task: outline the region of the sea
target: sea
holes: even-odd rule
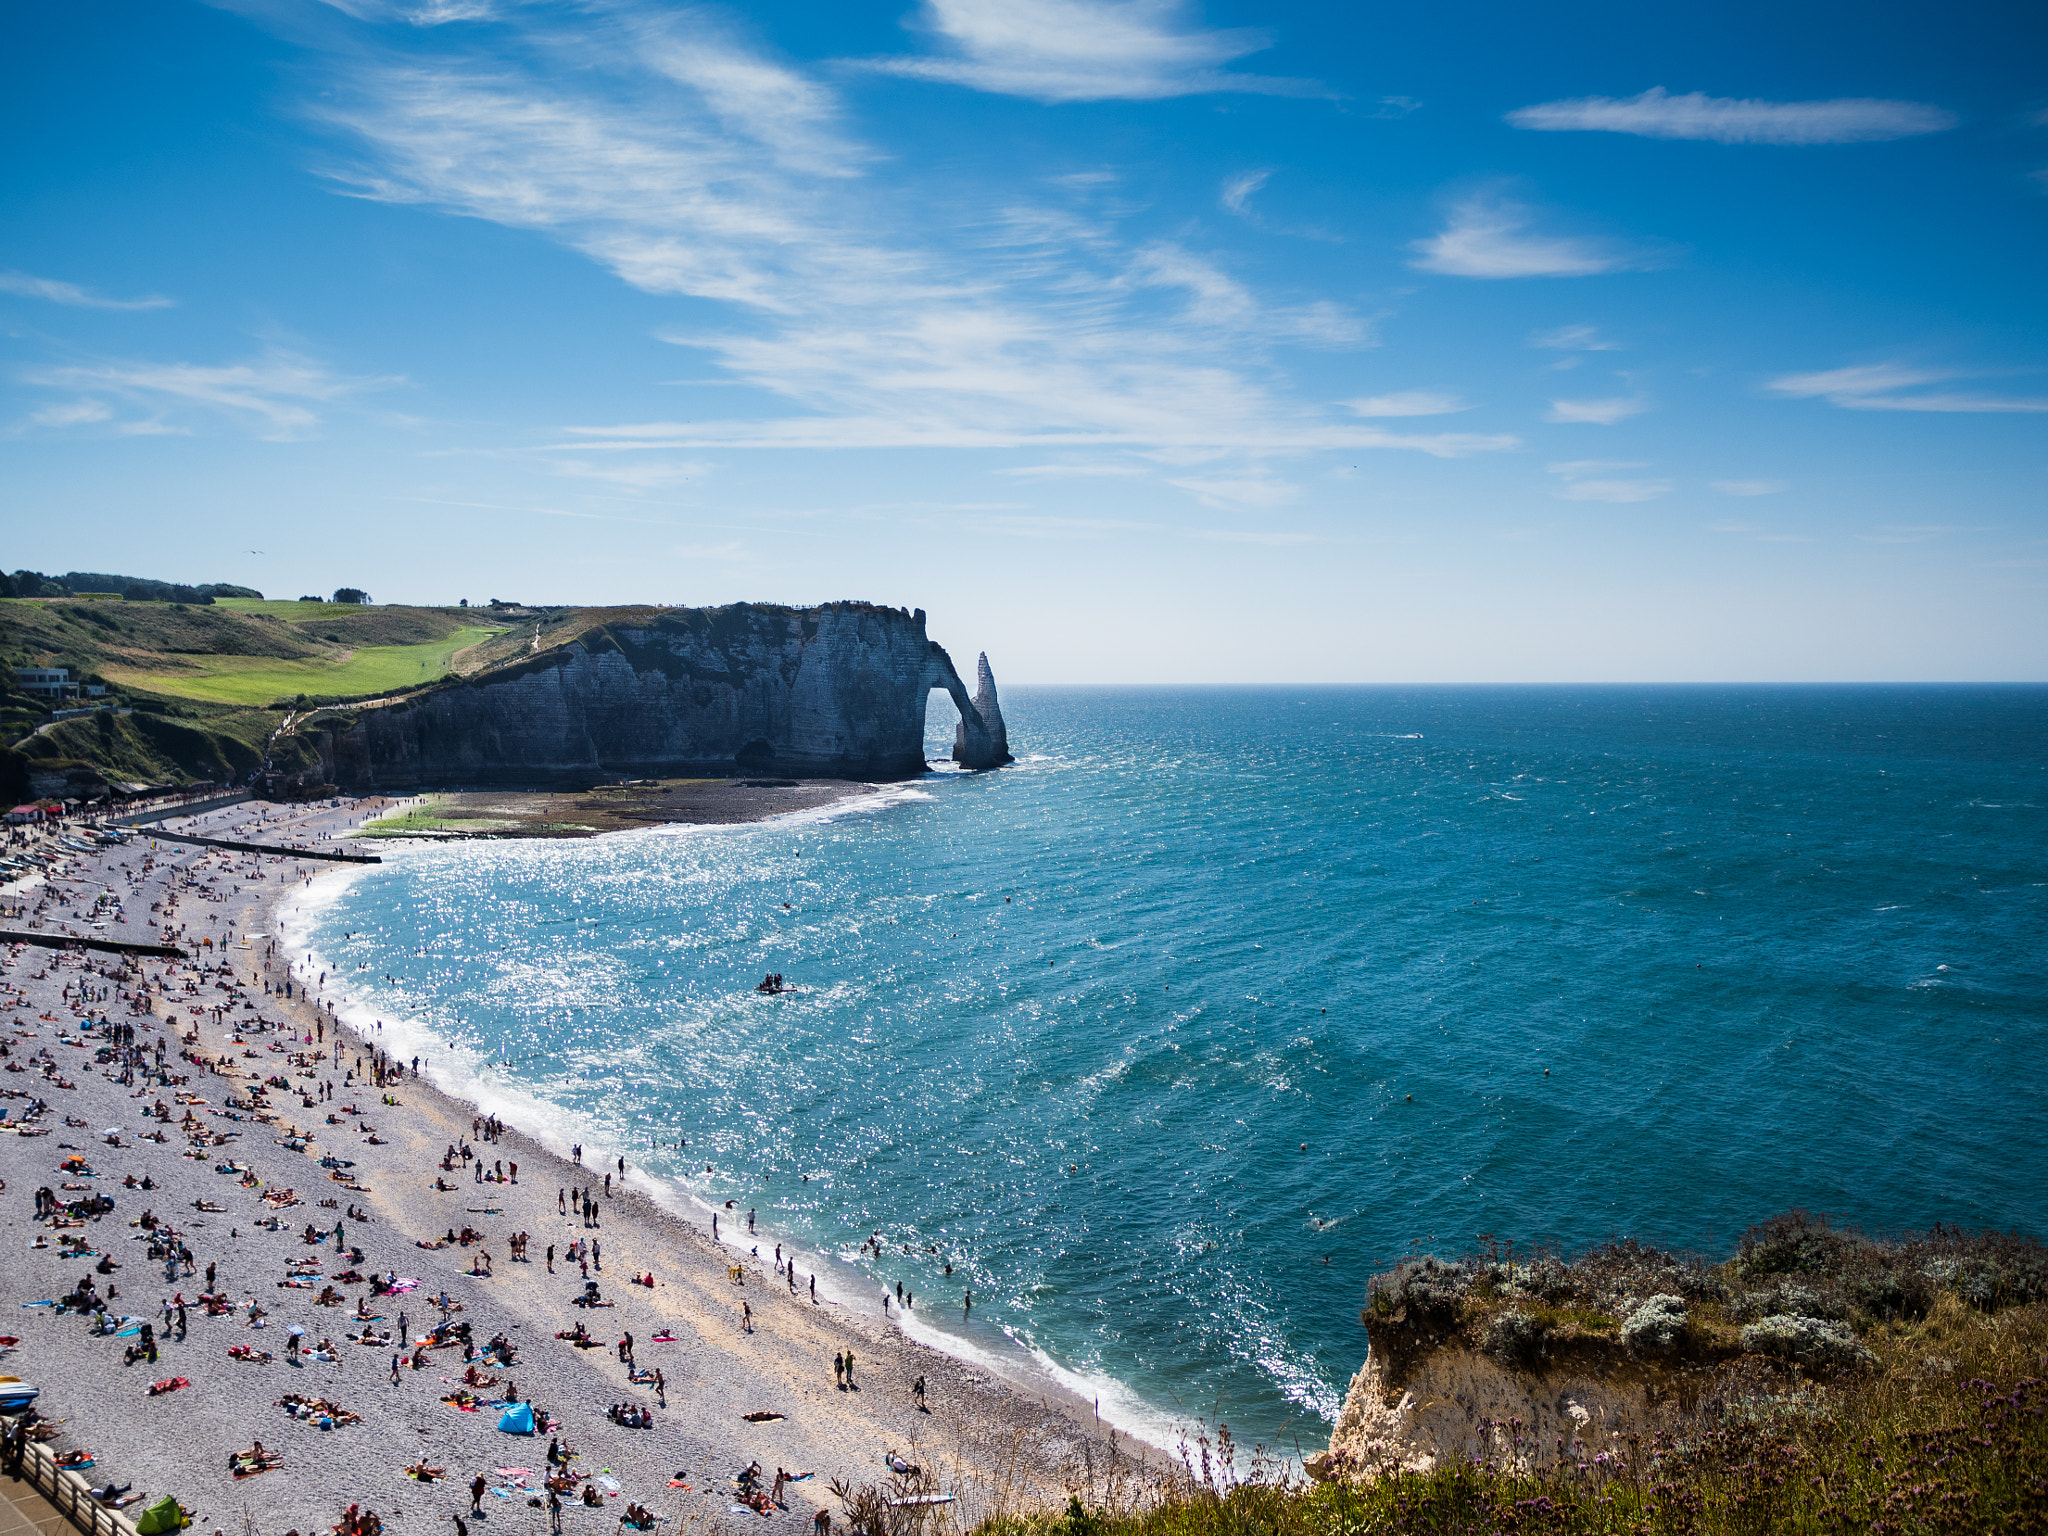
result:
[[[315,881],[287,928],[348,1014],[446,1086],[601,1167],[624,1155],[633,1178],[738,1250],[784,1247],[832,1304],[890,1315],[938,1347],[1080,1393],[1111,1424],[1164,1446],[1205,1425],[1290,1458],[1320,1448],[1368,1344],[1359,1316],[1372,1275],[1417,1252],[1572,1250],[1621,1236],[1721,1259],[1751,1223],[1800,1207],[1876,1233],[1946,1223],[2048,1233],[2048,689],[2037,687],[1011,687],[1003,698],[1017,763],[992,773],[950,771],[945,700],[930,711],[930,775],[833,808],[749,826],[657,829],[590,840],[393,845],[386,863]]]

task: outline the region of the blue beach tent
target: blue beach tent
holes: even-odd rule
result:
[[[535,1424],[530,1403],[516,1403],[508,1406],[499,1421],[498,1428],[504,1432],[519,1434],[534,1434]]]

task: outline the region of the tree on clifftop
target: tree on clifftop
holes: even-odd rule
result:
[[[370,595],[361,589],[350,587],[337,588],[332,597],[333,603],[358,605],[370,603]]]

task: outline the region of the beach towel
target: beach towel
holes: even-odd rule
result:
[[[517,1403],[508,1408],[499,1420],[498,1428],[503,1432],[521,1434],[531,1434],[535,1432],[534,1420],[531,1406],[526,1403]]]

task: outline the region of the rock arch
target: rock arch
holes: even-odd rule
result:
[[[952,757],[966,768],[977,770],[995,768],[1013,760],[1007,748],[1007,735],[994,680],[985,652],[978,657],[976,694],[972,698],[945,650],[933,641],[926,690],[945,689],[956,706],[959,716]]]

